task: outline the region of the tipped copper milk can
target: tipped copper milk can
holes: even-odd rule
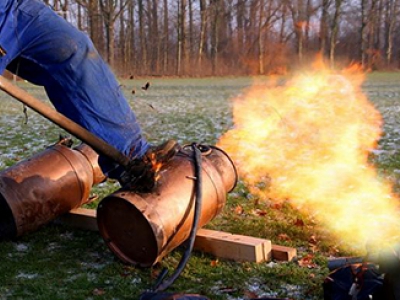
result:
[[[61,144],[55,144],[34,156],[0,172],[0,239],[9,239],[23,234],[32,231],[74,208],[78,207],[88,201],[90,191],[93,185],[104,180],[104,176],[98,164],[98,156],[90,147],[83,144],[74,149]]]
[[[166,164],[162,166],[159,179],[152,193],[143,193],[121,189],[103,199],[100,203],[97,210],[97,220],[100,233],[111,251],[124,262],[144,267],[149,267],[160,261],[162,257],[185,241],[189,236],[193,221],[195,194],[195,168],[192,147],[186,146]],[[226,153],[216,147],[202,146],[202,205],[199,226],[203,226],[215,217],[222,209],[226,201],[226,194],[235,187],[237,179],[236,170],[231,160]]]

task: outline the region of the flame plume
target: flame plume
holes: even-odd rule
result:
[[[320,68],[296,76],[284,85],[255,85],[233,101],[234,128],[223,135],[218,143],[219,147],[226,150],[235,162],[241,177],[247,185],[251,192],[268,201],[279,201],[288,200],[296,207],[310,214],[342,241],[351,246],[357,244],[363,247],[372,240],[376,243],[398,242],[400,237],[400,225],[399,200],[393,195],[391,185],[378,176],[377,172],[368,160],[370,151],[375,148],[381,135],[382,117],[360,89],[365,75],[355,70],[346,70],[339,73]]]

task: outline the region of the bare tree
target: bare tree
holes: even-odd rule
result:
[[[331,0],[322,0],[321,10],[320,31],[319,39],[320,43],[319,48],[322,55],[325,55],[327,50],[328,31],[329,21],[329,7],[331,3]]]
[[[279,44],[283,45],[286,41],[285,35],[286,29],[287,25],[286,27],[287,14],[288,8],[287,3],[283,2],[284,3],[281,3],[282,10],[281,15],[281,21],[279,35]]]
[[[117,19],[121,14],[124,10],[130,0],[125,0],[121,1],[121,3],[117,0],[99,0],[99,2],[104,22],[106,35],[107,63],[113,68],[115,64],[114,46],[115,48],[115,23]]]
[[[304,0],[285,0],[286,4],[289,9],[291,13],[295,36],[296,36],[296,46],[298,59],[301,63],[302,59],[303,61],[304,47],[305,29],[308,24],[306,24],[306,9],[305,5]]]
[[[334,66],[335,58],[335,53],[337,38],[338,33],[339,29],[339,23],[341,12],[341,6],[343,2],[343,0],[335,0],[335,9],[331,27],[330,48],[330,56],[329,56],[331,68],[335,67]]]
[[[361,0],[361,18],[360,37],[361,43],[360,47],[361,57],[361,63],[363,67],[366,67],[367,62],[367,58],[368,38],[368,34],[367,30],[368,30],[367,26],[368,8],[369,1],[367,0]]]
[[[143,1],[143,0],[138,0],[138,9],[139,27],[139,31],[140,49],[140,53],[141,57],[140,61],[139,68],[141,72],[146,72],[147,70],[147,45],[146,41],[147,41],[145,34],[144,12]]]
[[[211,20],[210,18],[211,26],[211,55],[212,75],[216,75],[217,71],[218,61],[218,54],[219,48],[218,50],[219,40],[219,36],[220,20],[221,22],[220,15],[220,3],[224,0],[210,0]]]
[[[198,50],[198,65],[201,72],[202,68],[202,65],[204,52],[206,51],[206,38],[207,20],[208,22],[207,13],[207,9],[206,0],[200,0],[200,20],[201,18],[200,25],[200,34]]]
[[[387,44],[386,59],[389,66],[392,62],[393,58],[394,40],[394,36],[396,25],[399,21],[396,17],[398,16],[399,10],[400,5],[399,0],[388,0],[387,5],[387,21],[386,19],[387,25],[387,29],[386,42]]]
[[[178,40],[177,63],[177,74],[180,75],[185,72],[184,68],[186,67],[187,54],[186,35],[186,0],[178,0],[178,28],[177,26],[178,32]]]
[[[194,41],[195,36],[194,33],[194,21],[193,2],[195,0],[188,0],[188,4],[189,22],[189,28],[188,32],[189,36],[189,55],[188,59],[191,63],[192,57],[193,59],[194,49],[195,44]]]
[[[89,35],[94,44],[101,54],[104,45],[102,21],[98,0],[75,0],[79,5],[86,8],[88,17],[87,20]]]
[[[168,4],[168,0],[164,0],[163,5],[163,70],[164,74],[167,73],[169,60],[168,59],[169,51],[168,53],[169,47],[169,23]]]
[[[125,72],[141,74],[173,74],[177,75],[206,74],[222,75],[227,74],[264,74],[273,69],[284,70],[288,67],[293,67],[293,60],[304,62],[311,58],[319,51],[330,60],[332,68],[338,60],[359,62],[366,68],[375,68],[385,66],[379,62],[384,57],[387,66],[395,66],[400,60],[400,39],[396,33],[400,28],[400,0],[219,0],[42,0],[80,29],[88,32],[100,54],[104,54],[111,66]],[[194,62],[198,68],[189,68]]]
[[[236,36],[237,42],[237,46],[239,49],[243,49],[244,45],[245,22],[246,8],[245,0],[237,0],[236,11],[237,34]]]
[[[127,13],[127,18],[128,20],[126,26],[126,33],[125,54],[125,58],[124,65],[130,69],[129,73],[132,75],[136,73],[136,57],[135,36],[136,38],[135,31],[135,15],[134,11],[136,0],[132,0],[128,2]],[[121,29],[124,30],[125,28]]]

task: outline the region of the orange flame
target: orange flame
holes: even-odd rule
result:
[[[162,162],[161,162],[157,159],[157,155],[155,153],[151,153],[149,158],[151,165],[151,169],[154,174],[154,179],[156,183],[160,178],[160,174],[159,173],[163,165]]]
[[[361,85],[365,76],[353,68],[337,74],[318,65],[310,72],[299,74],[283,85],[256,84],[235,100],[233,110],[235,127],[221,137],[218,146],[227,151],[235,162],[240,175],[251,191],[262,199],[277,201],[289,200],[294,206],[311,214],[334,234],[350,246],[363,247],[373,239],[375,243],[400,241],[400,225],[399,200],[393,196],[390,184],[379,178],[375,169],[368,161],[369,152],[375,148],[381,135],[382,117],[361,91]]]

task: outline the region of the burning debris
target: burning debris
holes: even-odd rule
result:
[[[150,82],[145,82],[147,83],[143,86],[142,87],[143,90],[148,90],[150,86]]]

